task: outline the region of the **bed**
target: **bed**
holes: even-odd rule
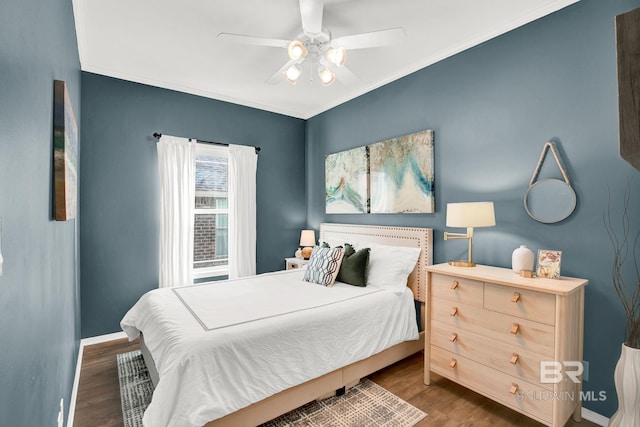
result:
[[[349,243],[357,249],[371,247],[370,277],[385,283],[380,287],[373,279],[366,287],[352,286],[338,281],[331,288],[305,282],[309,273],[302,269],[270,273],[232,281],[151,291],[143,296],[122,319],[121,326],[131,340],[141,336],[141,350],[156,386],[152,401],[144,416],[145,425],[256,426],[313,400],[357,384],[360,378],[402,359],[424,348],[424,333],[418,325],[424,317],[426,282],[426,266],[432,263],[432,229],[423,228],[338,224],[320,225],[319,241],[333,247]],[[401,287],[387,287],[387,266],[382,264],[397,253],[418,253],[407,272],[412,271]]]

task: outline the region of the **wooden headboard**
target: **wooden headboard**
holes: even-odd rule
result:
[[[418,247],[422,249],[415,268],[408,278],[408,285],[414,293],[414,299],[425,303],[427,273],[425,267],[433,263],[432,241],[433,231],[429,228],[424,228],[392,226],[322,223],[320,227],[320,241],[348,243],[353,243],[362,241],[397,246]]]

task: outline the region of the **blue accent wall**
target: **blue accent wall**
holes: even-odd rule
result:
[[[589,278],[585,299],[585,329],[584,358],[590,365],[588,381],[584,383],[584,390],[606,393],[606,401],[585,401],[583,406],[610,417],[618,405],[612,376],[624,334],[624,312],[611,283],[612,249],[603,221],[610,195],[615,227],[619,227],[624,191],[630,181],[632,226],[637,231],[640,227],[640,178],[639,173],[618,156],[618,121],[616,60],[614,16],[640,6],[639,0],[584,0],[572,6],[426,68],[310,119],[307,123],[307,187],[308,225],[316,230],[321,221],[433,227],[435,263],[466,257],[466,242],[443,241],[445,226],[445,207],[448,202],[495,201],[497,227],[476,230],[474,241],[474,261],[484,264],[511,267],[511,252],[522,243],[533,249],[562,249],[562,275]],[[435,130],[436,214],[374,215],[327,215],[324,211],[324,157],[329,154],[424,129]],[[528,216],[523,205],[523,198],[543,147],[549,139],[555,142],[577,195],[577,208],[569,218],[557,224],[540,224]],[[562,177],[550,153],[539,177]]]
[[[66,416],[69,406],[80,338],[80,323],[78,241],[78,219],[59,223],[53,220],[53,104],[54,80],[65,80],[76,117],[80,121],[80,69],[71,0],[34,1],[2,1],[0,12],[0,238],[4,262],[3,273],[0,277],[0,311],[2,320],[0,330],[0,424],[7,426],[56,426],[60,399],[64,398]]]
[[[260,146],[257,175],[257,273],[284,269],[284,257],[293,256],[299,240],[300,231],[306,225],[305,182],[305,121],[298,119],[219,101],[83,72],[82,77],[83,114],[82,119],[83,159],[80,207],[83,217],[81,225],[82,309],[82,336],[87,337],[120,331],[119,321],[144,292],[158,287],[158,250],[160,201],[155,132],[225,143]]]

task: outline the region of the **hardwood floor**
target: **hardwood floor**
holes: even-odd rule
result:
[[[538,427],[543,425],[433,373],[432,384],[428,386],[423,385],[423,354],[419,353],[369,376],[370,379],[428,414],[416,427],[436,426],[441,427]],[[84,347],[75,412],[74,427],[106,427],[123,425],[116,361],[116,354],[140,349],[138,341],[130,343],[125,339]],[[594,427],[598,425],[586,420],[577,423],[570,420],[565,427]]]
[[[116,359],[117,354],[140,349],[138,340],[129,343],[127,338],[84,347],[76,404],[74,422],[74,427],[123,427],[123,422]]]

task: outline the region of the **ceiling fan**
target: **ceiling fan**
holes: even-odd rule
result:
[[[291,40],[276,39],[228,33],[217,34],[219,38],[235,42],[247,44],[282,48],[287,50],[289,60],[270,77],[265,81],[270,84],[276,84],[284,78],[294,85],[302,74],[301,66],[308,64],[312,70],[316,68],[320,83],[324,86],[330,85],[337,79],[347,85],[357,82],[358,77],[345,66],[347,50],[371,48],[395,44],[405,37],[405,30],[401,27],[333,38],[329,29],[322,26],[323,14],[323,0],[299,0],[302,28],[302,32]]]

